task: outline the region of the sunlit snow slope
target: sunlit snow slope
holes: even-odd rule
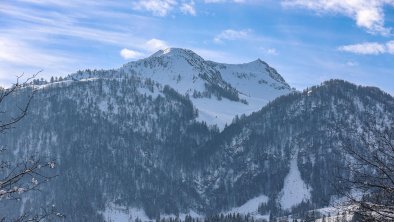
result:
[[[111,70],[101,77],[120,77],[124,75],[135,75],[143,78],[150,79],[163,86],[168,85],[183,95],[188,95],[199,112],[198,120],[204,121],[209,125],[217,125],[222,129],[225,125],[230,123],[236,115],[249,114],[260,109],[266,104],[279,96],[287,94],[293,90],[290,87],[275,69],[271,68],[268,64],[259,59],[249,63],[236,65],[232,64],[223,64],[205,60],[194,52],[190,50],[175,48],[168,49],[159,51],[147,58],[128,63],[118,70]],[[87,78],[96,78],[95,73],[83,71],[72,75],[69,78],[76,80]]]

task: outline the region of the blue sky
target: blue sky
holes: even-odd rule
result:
[[[31,74],[43,69],[40,77],[63,76],[81,69],[116,68],[127,62],[146,57],[160,49],[170,47],[179,47],[191,49],[206,59],[229,63],[244,63],[260,58],[278,70],[291,86],[301,89],[332,78],[344,79],[359,84],[376,86],[394,95],[394,0],[117,0],[70,0],[66,1],[50,0],[1,0],[0,5],[0,84],[6,85],[14,81],[16,76],[22,73]]]

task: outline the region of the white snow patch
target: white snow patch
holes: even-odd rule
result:
[[[269,220],[269,214],[265,215],[263,215],[259,214],[258,209],[261,204],[266,203],[268,202],[269,198],[265,195],[260,195],[256,197],[249,200],[241,206],[233,208],[227,212],[223,212],[223,214],[227,215],[228,214],[238,214],[245,215],[249,214],[251,216],[255,219],[262,220]]]
[[[243,114],[248,115],[254,112],[260,110],[264,106],[271,100],[268,99],[254,98],[242,96],[240,97],[247,100],[249,104],[245,104],[240,102],[231,101],[225,98],[223,98],[220,100],[214,97],[210,98],[190,98],[194,106],[198,109],[199,113],[197,121],[205,122],[209,125],[217,125],[221,131],[223,130],[226,124],[230,125],[236,115],[240,116]],[[272,99],[277,98],[273,96]]]
[[[304,201],[310,200],[311,196],[311,189],[304,182],[301,177],[299,169],[297,165],[297,158],[291,160],[290,165],[290,170],[284,181],[284,186],[281,192],[279,202],[282,208],[283,209],[288,210]]]
[[[244,215],[249,214],[257,216],[258,214],[258,207],[263,203],[267,203],[269,199],[266,195],[261,195],[254,198],[247,201],[247,202],[240,206],[232,209],[226,213],[239,213]],[[261,214],[260,216],[262,216]]]
[[[203,218],[205,217],[192,210],[190,210],[189,213],[181,213],[177,216],[172,214],[168,215],[161,215],[160,218],[167,218],[165,219],[174,218],[178,218],[182,220],[183,221],[185,220],[186,216],[191,216],[193,218]]]
[[[113,204],[109,204],[106,208],[104,212],[102,212],[105,221],[110,222],[128,222],[135,221],[136,217],[143,221],[151,221],[145,213],[143,209],[135,208],[131,208],[120,206]]]
[[[106,222],[134,222],[137,218],[144,222],[145,221],[156,221],[153,219],[149,219],[144,210],[139,208],[126,207],[117,205],[112,203],[110,203],[106,208],[104,212],[101,212]],[[170,215],[160,215],[160,218],[180,218],[183,222],[188,215],[194,218],[203,218],[203,216],[192,210],[188,210],[190,211],[187,213],[181,213],[177,216],[172,214]]]

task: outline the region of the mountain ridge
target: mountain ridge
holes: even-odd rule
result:
[[[92,70],[80,71],[74,74],[69,75],[66,79],[71,80],[79,80],[91,78],[119,78],[132,75],[146,79],[150,79],[164,86],[168,85],[181,94],[190,97],[194,105],[199,111],[199,120],[216,125],[222,130],[226,124],[229,125],[235,116],[246,115],[256,111],[277,97],[294,91],[277,71],[266,63],[259,59],[248,63],[240,64],[227,64],[204,60],[203,58],[192,51],[187,49],[175,48],[169,48],[157,52],[146,58],[126,63],[121,68],[112,70]]]

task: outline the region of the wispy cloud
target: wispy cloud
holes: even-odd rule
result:
[[[72,61],[64,56],[60,55],[56,55],[38,50],[32,46],[21,41],[0,37],[0,62],[4,62],[13,64],[18,65],[26,65],[34,67],[49,67],[59,63],[68,63]]]
[[[278,55],[279,54],[277,50],[274,48],[270,48],[266,50],[266,53],[270,55]]]
[[[181,12],[185,14],[189,14],[195,16],[196,14],[195,4],[194,1],[192,1],[188,3],[182,3],[181,7],[180,8]]]
[[[245,3],[248,1],[246,0],[204,0],[205,3],[224,3],[228,2],[239,3]]]
[[[35,47],[33,44],[28,44],[22,41],[17,40],[4,37],[0,37],[0,84],[7,85],[14,83],[16,76],[25,73],[28,75],[33,74],[41,70],[44,70],[46,74],[44,76],[56,75],[60,73],[67,73],[75,71],[69,68],[77,62],[77,56],[72,56],[67,53],[55,50],[47,50]],[[43,75],[39,76],[43,78]]]
[[[394,41],[390,41],[386,43],[386,51],[391,54],[394,54]]]
[[[166,16],[170,11],[174,9],[174,7],[178,4],[177,1],[173,0],[138,0],[131,4],[134,10],[149,11],[153,13],[154,15],[159,16]]]
[[[214,37],[214,42],[218,43],[222,43],[225,40],[236,40],[247,39],[249,38],[252,31],[252,30],[249,29],[239,30],[228,29],[223,31]]]
[[[120,55],[125,59],[134,59],[141,58],[143,55],[143,53],[140,53],[140,52],[125,48],[120,51]]]
[[[367,42],[358,44],[348,45],[342,46],[337,49],[340,51],[349,52],[351,53],[367,55],[377,55],[386,53],[390,54],[394,54],[394,41],[390,41],[384,44],[383,44],[375,42]]]
[[[352,67],[358,66],[358,63],[353,61],[347,61],[346,64],[347,66]]]
[[[145,49],[149,52],[153,52],[164,49],[169,48],[168,44],[164,41],[159,39],[151,39],[145,43]]]
[[[358,26],[367,30],[368,32],[377,34],[386,35],[390,35],[391,29],[384,26],[384,13],[383,6],[388,5],[394,6],[394,1],[390,0],[312,0],[283,0],[282,4],[287,7],[303,7],[308,9],[313,10],[319,13],[323,13],[328,12],[341,14],[349,17],[355,20],[357,25]]]
[[[145,42],[141,47],[143,47],[143,48],[142,52],[131,49],[125,48],[120,51],[120,55],[125,59],[138,59],[149,56],[151,54],[154,52],[168,48],[169,48],[168,43],[164,41],[159,39],[154,38]]]
[[[55,39],[58,37],[70,37],[116,45],[133,44],[133,43],[137,46],[141,45],[142,42],[147,41],[142,38],[136,36],[130,31],[126,29],[118,27],[114,25],[110,28],[106,27],[104,23],[100,26],[90,26],[83,23],[91,19],[99,19],[106,16],[111,17],[114,15],[106,15],[102,6],[97,8],[91,8],[91,12],[85,12],[84,8],[76,10],[73,8],[65,8],[61,7],[62,13],[59,12],[54,9],[46,10],[39,10],[26,7],[19,5],[15,6],[4,4],[0,4],[0,13],[7,15],[10,20],[12,20],[15,25],[10,28],[0,28],[5,33],[12,39],[13,38],[21,39],[25,40],[34,38],[34,40],[41,39],[46,42]],[[141,20],[142,23],[145,23],[144,18],[124,14],[125,18],[128,19]],[[34,0],[22,0],[25,1],[36,1]],[[50,2],[50,0],[44,0]]]
[[[163,17],[168,15],[173,12],[180,12],[186,15],[190,15],[194,16],[198,14],[197,13],[194,0],[188,2],[185,0],[135,0],[132,4],[132,9],[139,11],[147,11],[153,14],[153,15]],[[205,3],[209,4],[214,3],[246,3],[252,0],[204,0],[201,4]],[[33,1],[35,0],[28,0]]]

